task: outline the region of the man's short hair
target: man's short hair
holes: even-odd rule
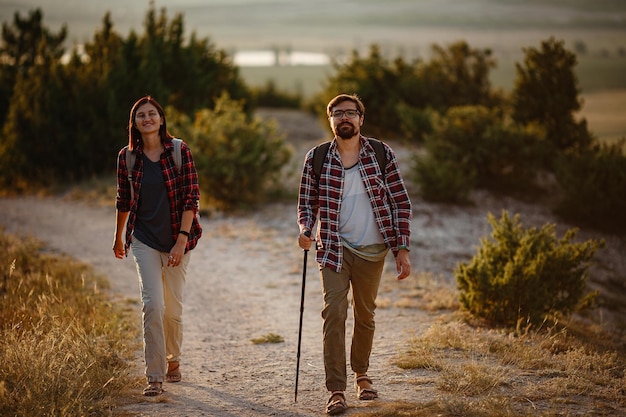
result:
[[[357,110],[359,111],[361,118],[365,112],[365,108],[361,100],[356,93],[353,94],[340,94],[335,97],[328,103],[327,108],[327,116],[330,117],[334,107],[345,101],[350,101],[356,104]]]

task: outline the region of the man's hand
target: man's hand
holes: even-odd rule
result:
[[[397,276],[397,280],[402,280],[409,276],[411,271],[411,266],[408,254],[410,253],[406,250],[402,249],[398,251],[396,258],[396,266],[398,274]]]
[[[311,232],[308,230],[303,230],[300,234],[298,238],[298,243],[300,247],[304,250],[309,250],[314,239],[311,236]]]

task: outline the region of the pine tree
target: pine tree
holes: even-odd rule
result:
[[[585,120],[576,121],[574,115],[581,107],[579,83],[574,71],[577,62],[576,55],[564,48],[564,42],[551,38],[541,43],[541,49],[531,48],[524,49],[525,55],[524,64],[516,64],[517,72],[517,77],[512,95],[513,119],[523,124],[535,123],[545,128],[548,142],[557,152],[579,147],[585,148],[593,141]]]

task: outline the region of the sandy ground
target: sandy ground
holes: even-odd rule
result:
[[[184,320],[185,324],[181,383],[165,385],[166,394],[152,399],[139,396],[121,410],[141,416],[321,416],[327,397],[324,382],[321,342],[321,290],[313,252],[308,258],[298,395],[298,401],[294,405],[294,396],[303,253],[296,245],[297,230],[295,202],[269,204],[252,213],[236,216],[214,215],[201,218],[204,234],[192,256],[186,289]],[[480,239],[491,231],[486,219],[487,211],[498,215],[504,209],[520,214],[525,226],[556,222],[547,209],[477,192],[474,207],[447,207],[414,200],[414,214],[411,259],[414,271],[409,279],[398,283],[394,277],[395,264],[389,254],[379,297],[381,305],[377,313],[377,330],[369,373],[380,393],[380,400],[373,403],[357,402],[351,382],[348,388],[349,415],[358,410],[397,400],[426,401],[437,396],[436,387],[419,387],[412,383],[419,371],[403,370],[393,365],[398,353],[407,346],[411,335],[421,333],[437,320],[439,314],[408,307],[401,301],[418,286],[417,275],[425,273],[434,281],[452,284],[452,270],[458,262],[469,260],[475,253]],[[62,198],[20,197],[0,200],[0,225],[7,232],[32,235],[45,242],[50,250],[66,254],[94,266],[97,271],[107,276],[117,297],[136,300],[138,324],[140,320],[139,292],[134,263],[131,258],[117,260],[111,251],[115,217],[114,208],[72,202]],[[608,247],[602,251],[601,259],[606,276],[624,276],[626,251],[623,240],[609,238]],[[250,341],[270,333],[282,335],[283,343],[255,345]],[[300,162],[303,150],[321,133],[315,131],[298,148],[295,158]],[[136,362],[137,376],[142,374],[142,357],[139,351]],[[585,232],[579,236],[586,239],[597,235]],[[570,227],[561,224],[560,231]],[[347,329],[351,333],[351,317]]]

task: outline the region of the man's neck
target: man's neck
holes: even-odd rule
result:
[[[344,139],[337,136],[337,145],[340,151],[351,152],[360,151],[360,135],[358,134],[348,139]]]

